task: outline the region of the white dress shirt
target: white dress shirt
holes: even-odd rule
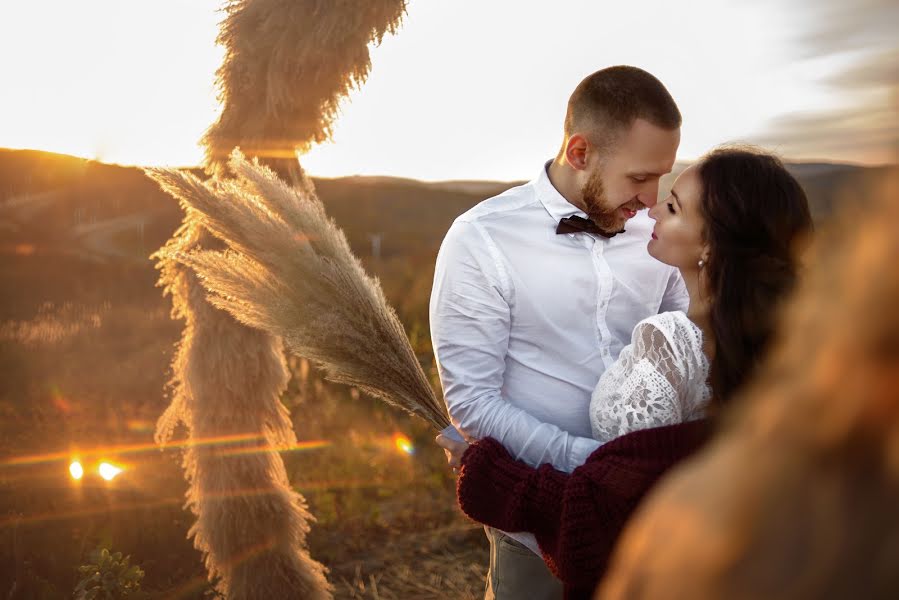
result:
[[[430,324],[433,347],[449,413],[465,432],[477,438],[492,437],[503,443],[513,456],[534,466],[546,463],[568,473],[578,466],[600,445],[592,437],[588,410],[592,393],[600,376],[629,342],[636,323],[658,312],[687,309],[688,297],[678,270],[652,259],[646,250],[653,224],[644,210],[626,223],[626,232],[609,239],[584,233],[555,234],[560,218],[586,214],[567,201],[553,186],[546,172],[548,162],[535,180],[483,201],[456,219],[446,235],[438,255],[430,304]]]

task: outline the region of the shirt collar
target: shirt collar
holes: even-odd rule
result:
[[[562,219],[575,215],[587,218],[586,213],[578,208],[563,197],[560,193],[553,185],[548,176],[548,169],[553,160],[550,160],[545,163],[534,183],[537,197],[551,217],[555,223]]]

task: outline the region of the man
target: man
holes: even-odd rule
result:
[[[475,438],[492,437],[504,444],[515,457],[534,465],[548,463],[569,473],[599,446],[591,437],[588,410],[591,394],[602,372],[614,362],[639,320],[658,312],[687,309],[687,292],[676,270],[652,259],[646,251],[653,223],[638,210],[656,204],[659,179],[672,168],[680,138],[681,115],[666,88],[647,71],[621,65],[601,70],[582,80],[569,99],[563,144],[556,158],[545,165],[535,180],[486,200],[456,219],[445,237],[438,256],[430,308],[432,340],[449,413],[462,431]],[[509,535],[487,528],[491,549],[486,598],[560,598],[562,587],[545,566],[531,534]]]

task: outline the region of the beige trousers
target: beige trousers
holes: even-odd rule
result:
[[[541,557],[536,555],[528,548],[499,531],[490,527],[484,527],[490,546],[490,562],[485,591],[485,600],[560,600],[563,595],[563,584],[551,573]]]

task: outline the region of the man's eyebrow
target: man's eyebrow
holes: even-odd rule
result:
[[[675,199],[680,209],[683,210],[677,194],[675,190],[672,188],[670,192],[671,194]]]

